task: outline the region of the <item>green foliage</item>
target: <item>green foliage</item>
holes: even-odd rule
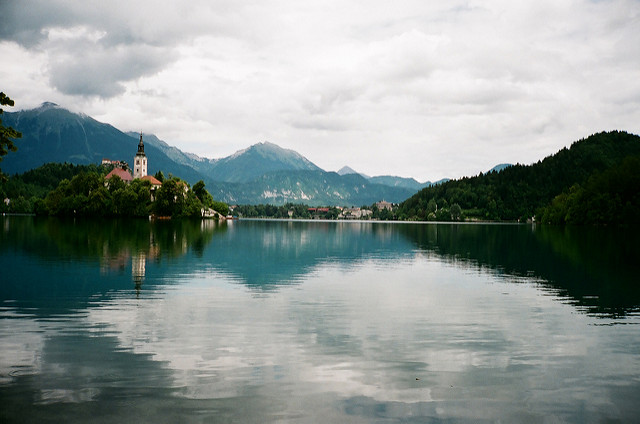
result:
[[[400,219],[415,220],[445,220],[456,219],[457,208],[447,206],[456,204],[461,208],[460,218],[476,220],[505,220],[509,221],[524,220],[536,216],[546,222],[569,223],[605,223],[624,222],[633,216],[634,197],[627,188],[635,180],[628,165],[621,166],[626,158],[640,155],[640,137],[624,132],[613,131],[594,135],[574,143],[570,149],[565,149],[530,166],[517,164],[499,171],[450,181],[423,189],[400,205],[398,215]],[[599,177],[591,181],[598,174],[605,173],[607,177]],[[590,212],[584,210],[588,203]]]
[[[184,207],[186,194],[180,180],[176,178],[170,178],[169,180],[165,180],[160,189],[157,190],[156,197],[153,210],[156,215],[163,216],[176,216],[180,214]]]
[[[10,177],[4,181],[0,181],[0,197],[3,199],[8,198],[12,203],[19,197],[29,200],[30,206],[28,209],[30,213],[34,207],[37,200],[44,200],[48,193],[55,189],[63,179],[71,180],[75,176],[81,173],[95,173],[102,176],[106,173],[104,167],[93,165],[78,165],[49,163],[42,166],[19,175],[15,175]],[[0,205],[1,212],[17,212],[5,206]]]
[[[17,147],[12,139],[22,138],[22,134],[11,127],[5,127],[2,123],[2,119],[3,109],[0,107],[0,161],[2,161],[3,157],[9,153],[9,151],[16,151]],[[0,92],[0,106],[10,106],[14,106],[14,101],[7,96],[4,92]],[[0,178],[5,179],[2,173],[0,171]]]
[[[78,165],[49,163],[20,175],[15,175],[0,183],[0,194],[2,199],[8,198],[8,203],[0,202],[0,212],[17,213],[33,213],[40,215],[100,217],[104,216],[125,217],[146,217],[153,212],[159,215],[177,217],[200,217],[202,207],[210,207],[224,215],[228,214],[228,205],[222,202],[215,202],[201,181],[194,186],[194,190],[189,190],[187,184],[178,178],[170,178],[156,193],[156,202],[152,204],[151,197],[152,186],[149,181],[137,179],[128,184],[115,175],[106,184],[104,178],[109,168],[95,165]]]
[[[451,218],[455,221],[459,220],[462,216],[462,210],[459,204],[455,203],[451,206],[450,210]]]
[[[229,213],[229,207],[226,203],[218,201],[213,201],[211,207],[211,208],[226,217]]]
[[[572,186],[569,190],[560,194],[554,198],[549,206],[543,209],[541,221],[545,223],[558,224],[601,224],[634,223],[640,222],[640,162],[640,156],[626,158],[620,166],[611,168],[603,172],[592,175],[583,186],[577,184]]]
[[[162,183],[164,182],[165,178],[165,177],[162,171],[160,169],[159,172],[158,170],[154,176],[156,179]]]
[[[205,188],[205,183],[200,179],[193,187],[193,191],[196,196],[205,208],[211,208],[217,210],[214,206],[214,202],[213,198],[209,192]],[[218,202],[220,207],[221,202]],[[221,210],[217,212],[222,213]]]

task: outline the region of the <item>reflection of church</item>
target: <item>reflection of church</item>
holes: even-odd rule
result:
[[[144,281],[146,270],[146,254],[144,251],[140,251],[136,254],[132,255],[132,276],[135,287],[137,294],[140,290]]]

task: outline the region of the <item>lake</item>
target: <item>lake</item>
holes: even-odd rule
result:
[[[257,423],[280,422],[311,423],[449,423],[453,422],[554,423],[638,422],[640,418],[640,249],[637,229],[624,229],[522,225],[269,221],[180,221],[62,220],[27,217],[0,217],[0,422],[6,423],[128,423]]]

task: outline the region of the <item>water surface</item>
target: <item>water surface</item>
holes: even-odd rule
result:
[[[67,221],[4,216],[0,236],[0,422],[435,422],[635,422],[640,415],[640,336],[637,232],[630,230],[467,224],[397,224],[346,222],[236,221],[221,225],[210,221]]]

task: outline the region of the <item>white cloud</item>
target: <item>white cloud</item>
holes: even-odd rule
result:
[[[10,1],[0,5],[0,54],[16,59],[0,72],[3,89],[23,108],[51,99],[73,110],[80,110],[125,130],[152,132],[183,150],[218,158],[266,139],[301,153],[325,169],[335,170],[346,164],[363,173],[413,176],[421,180],[476,174],[502,162],[531,163],[590,133],[615,128],[640,133],[640,3],[634,0],[527,2],[376,2],[341,1],[307,4],[285,0],[262,2],[194,1],[187,7],[178,2],[120,2]]]

